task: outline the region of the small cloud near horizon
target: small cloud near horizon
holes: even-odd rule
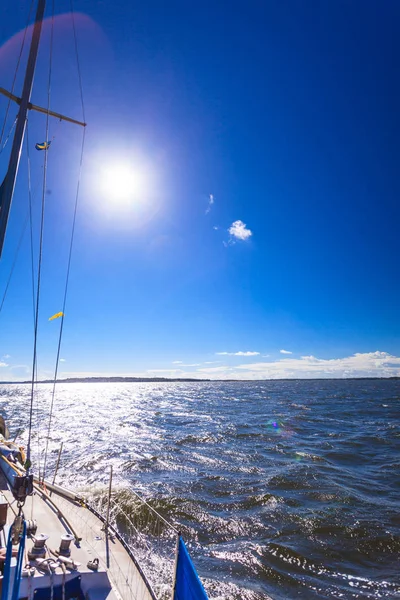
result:
[[[66,362],[66,359],[62,358],[60,358],[60,362]]]
[[[183,371],[180,369],[149,369],[145,372],[150,373],[180,373]]]
[[[216,355],[235,356],[256,356],[260,354],[260,352],[253,351],[249,351],[243,352],[244,351],[239,351],[237,352],[216,352]]]
[[[281,352],[279,353],[289,355],[293,353],[290,351],[288,351],[283,349],[279,351]]]
[[[236,240],[244,241],[248,239],[253,235],[252,231],[248,228],[244,222],[240,220],[235,220],[229,228],[228,231],[232,238]]]
[[[179,365],[179,367],[197,367],[202,365],[199,363],[183,363],[183,361],[173,361],[172,364],[177,365]]]

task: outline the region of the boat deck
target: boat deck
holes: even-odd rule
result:
[[[26,538],[24,565],[33,567],[31,575],[25,568],[26,575],[22,577],[19,598],[32,598],[35,589],[59,586],[79,577],[81,590],[87,600],[155,600],[155,596],[143,578],[139,570],[118,539],[104,531],[103,523],[84,506],[54,494],[50,497],[36,489],[33,495],[27,498],[24,508],[25,519],[37,521],[37,534],[45,534],[49,536],[46,545],[46,559],[54,559],[57,565],[53,573],[49,573],[49,567],[44,564],[40,566],[37,561],[30,561],[27,556],[33,545],[33,540]],[[8,504],[7,521],[0,536],[1,546],[5,547],[9,528],[14,520],[17,509],[16,502],[7,488],[4,476],[0,470],[0,489]],[[57,552],[60,546],[61,535],[71,533],[82,540],[78,542],[72,541],[70,558],[74,563],[65,570],[57,560]],[[88,562],[98,558],[99,564],[98,570],[94,571],[88,568]]]

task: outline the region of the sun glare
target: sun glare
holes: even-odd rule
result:
[[[104,170],[101,185],[107,197],[113,202],[124,204],[141,202],[146,192],[146,188],[144,176],[140,171],[136,171],[128,165],[117,165],[108,167]]]

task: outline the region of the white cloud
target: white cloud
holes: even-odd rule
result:
[[[384,352],[377,351],[368,353],[357,353],[347,357],[332,359],[320,359],[311,355],[298,358],[285,358],[275,361],[240,365],[235,368],[243,374],[237,378],[253,379],[306,378],[340,378],[363,377],[387,377],[400,376],[400,358]]]
[[[176,373],[180,373],[182,372],[181,369],[149,369],[145,372],[148,373],[169,373],[171,374]]]
[[[281,352],[279,353],[289,355],[293,353],[290,351],[288,351],[283,349],[279,351]]]
[[[182,361],[173,361],[172,364],[182,364]]]
[[[6,354],[2,356],[2,359],[8,359],[12,357],[8,354]]]
[[[229,234],[234,238],[238,240],[242,240],[243,241],[248,239],[252,235],[252,231],[246,227],[246,225],[242,220],[234,221],[228,230]]]
[[[191,372],[181,372],[178,377],[193,377],[223,380],[229,379],[233,380],[292,379],[338,379],[366,377],[387,377],[400,376],[400,357],[394,356],[384,352],[377,351],[368,353],[357,353],[348,357],[329,359],[321,359],[311,355],[298,358],[287,356],[274,360],[243,364],[237,366],[227,365],[214,366],[210,364]],[[237,353],[220,353],[230,356]]]
[[[211,207],[213,206],[215,200],[214,199],[214,195],[209,193],[208,204],[207,208],[205,212],[207,214],[211,211]]]
[[[198,369],[197,371],[200,375],[200,377],[204,377],[205,378],[209,377],[211,378],[216,376],[217,374],[217,378],[223,378],[228,376],[228,373],[232,372],[234,369],[231,368],[226,366],[220,366],[216,367],[211,367]]]
[[[224,380],[301,379],[327,379],[332,378],[339,379],[363,377],[400,377],[400,357],[392,355],[386,352],[377,351],[366,353],[358,353],[341,358],[323,359],[310,355],[299,357],[286,356],[275,360],[260,360],[256,362],[234,366],[212,364],[211,360],[202,367],[186,371],[182,368],[160,369],[151,369],[140,372],[69,372],[63,374],[63,378],[72,377],[111,377],[115,376],[136,377],[151,377],[161,376],[173,378],[191,378]],[[2,371],[2,379],[13,381],[28,380],[30,375],[30,367],[23,365],[17,365]],[[50,379],[53,372],[43,372],[39,373],[39,379]],[[237,355],[237,353],[226,353],[225,355]]]
[[[237,352],[217,352],[216,355],[236,356],[255,356],[260,354],[259,352],[251,351],[242,352],[244,351],[239,351]]]
[[[213,226],[213,229],[217,231],[219,230],[219,226]]]
[[[66,359],[62,358],[60,358],[60,362],[66,362]]]
[[[1,359],[0,364],[0,368],[4,368],[1,373],[1,379],[4,381],[11,381],[26,380],[31,377],[31,367],[26,365],[18,364],[11,366]]]

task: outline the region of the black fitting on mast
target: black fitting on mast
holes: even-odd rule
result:
[[[20,505],[23,506],[25,502],[27,496],[33,494],[33,474],[28,475],[16,476],[14,479],[11,490],[14,497]]]
[[[29,108],[35,70],[45,7],[45,0],[38,0],[38,4],[37,9],[26,70],[20,106],[7,172],[3,181],[0,187],[0,258],[2,252],[11,204],[14,191],[23,142],[26,125],[27,112]]]

